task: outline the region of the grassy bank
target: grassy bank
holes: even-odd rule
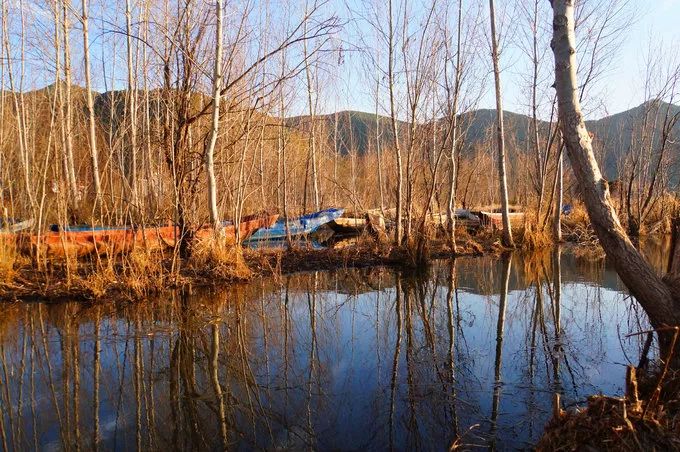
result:
[[[314,249],[303,244],[289,249],[225,247],[206,242],[194,248],[190,259],[181,260],[173,249],[151,253],[136,249],[128,254],[109,257],[90,256],[86,258],[35,261],[10,249],[2,250],[0,257],[0,299],[9,301],[34,300],[52,301],[69,300],[141,300],[149,296],[188,285],[220,285],[246,281],[257,276],[273,276],[308,270],[329,270],[341,268],[381,266],[410,267],[418,266],[413,246],[395,247],[366,235],[354,238],[350,242],[323,249]],[[498,234],[486,234],[474,237],[462,233],[455,253],[444,240],[437,238],[429,239],[426,244],[426,260],[498,253],[503,251]]]
[[[94,255],[78,258],[34,260],[22,254],[4,242],[0,242],[0,300],[110,300],[115,299],[142,300],[152,295],[190,285],[220,285],[246,281],[257,276],[273,276],[302,271],[374,266],[417,267],[424,265],[430,260],[467,256],[499,254],[506,250],[501,244],[500,231],[484,228],[471,232],[462,227],[457,230],[457,245],[455,253],[444,238],[440,227],[431,226],[423,235],[425,244],[412,242],[402,247],[394,247],[386,237],[378,238],[367,233],[335,244],[323,249],[315,249],[304,244],[298,244],[290,249],[225,247],[206,239],[194,245],[189,259],[181,259],[176,247],[152,252],[137,247],[127,254],[118,254],[108,257]],[[601,259],[603,255],[584,212],[578,209],[563,220],[563,239],[579,245],[575,252],[583,256]],[[554,246],[554,242],[549,231],[536,225],[529,213],[523,227],[514,230],[517,250],[530,252]]]

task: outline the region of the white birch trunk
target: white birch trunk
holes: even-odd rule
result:
[[[573,0],[553,0],[553,38],[551,44],[555,59],[555,86],[557,91],[559,114],[559,121],[568,156],[582,194],[592,224],[602,246],[621,279],[649,315],[651,323],[656,327],[666,324],[680,324],[680,311],[676,297],[669,287],[645,260],[629,239],[621,225],[610,200],[608,185],[601,173],[595,158],[590,137],[586,128],[578,96],[577,66],[574,9]]]
[[[136,85],[135,75],[133,65],[132,31],[131,20],[131,4],[130,0],[126,0],[125,7],[126,27],[127,64],[128,86],[128,103],[130,119],[130,160],[128,169],[129,173],[127,176],[129,181],[132,202],[136,209],[138,209],[137,174],[137,108],[136,104],[137,100]]]
[[[215,3],[217,24],[216,25],[216,43],[215,60],[213,72],[213,109],[210,141],[206,150],[205,159],[205,163],[208,182],[208,201],[210,213],[210,219],[213,226],[217,231],[220,220],[217,205],[217,194],[216,181],[214,167],[214,154],[219,128],[220,102],[221,98],[222,74],[223,32],[222,28],[223,14],[223,4],[222,0],[216,0]]]
[[[502,96],[500,76],[498,48],[495,21],[494,0],[489,0],[491,31],[492,54],[495,85],[496,102],[497,112],[497,135],[498,157],[498,165],[503,227],[502,241],[504,246],[513,248],[514,244],[509,217],[508,196],[506,175],[505,152],[504,129],[502,102]]]
[[[456,68],[454,86],[454,94],[451,109],[451,137],[450,160],[451,158],[449,181],[449,196],[447,210],[448,218],[449,240],[451,249],[454,253],[457,251],[456,246],[455,227],[456,229],[455,219],[456,181],[457,174],[456,161],[456,150],[458,143],[458,105],[462,71],[461,64],[462,5],[462,0],[459,0],[458,5],[457,41],[456,48]],[[447,43],[447,52],[448,50],[448,41]]]
[[[402,244],[403,234],[402,230],[403,210],[402,200],[403,182],[403,166],[396,114],[394,79],[394,39],[393,10],[392,0],[389,0],[388,25],[389,29],[388,34],[388,85],[389,95],[391,124],[394,141],[394,148],[397,165],[396,209],[395,245],[399,246]]]
[[[313,100],[313,96],[314,86],[311,71],[307,43],[307,38],[303,42],[303,56],[305,63],[305,72],[307,84],[307,96],[311,129],[309,142],[310,150],[309,148],[312,170],[312,179],[314,202],[315,209],[317,212],[320,208],[318,177],[317,168],[316,127],[315,104]],[[307,35],[307,20],[305,20],[304,27],[304,34]]]
[[[558,156],[557,172],[555,209],[554,211],[553,226],[553,238],[556,243],[562,242],[561,217],[563,205],[563,154],[561,149]]]
[[[102,193],[99,169],[98,153],[96,139],[96,121],[94,109],[94,104],[92,88],[90,61],[90,51],[88,21],[88,6],[89,0],[82,0],[82,19],[84,56],[86,95],[88,118],[88,138],[90,149],[91,167],[95,192],[95,205],[100,202]]]
[[[71,66],[70,41],[70,27],[68,19],[68,10],[70,7],[70,0],[63,0],[62,5],[62,28],[64,71],[64,126],[66,134],[65,150],[68,162],[68,178],[72,199],[71,201],[76,208],[78,204],[81,196],[78,188],[75,167],[73,149],[72,114],[71,87],[72,83]]]

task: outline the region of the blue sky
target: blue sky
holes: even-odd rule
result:
[[[636,18],[631,26],[627,28],[627,35],[622,38],[603,78],[597,89],[597,105],[589,115],[591,119],[623,111],[636,106],[643,102],[642,79],[644,72],[644,58],[651,39],[662,43],[667,48],[680,49],[680,0],[630,0],[629,10],[637,12]],[[522,79],[525,75],[524,61],[515,47],[510,43],[504,52],[502,64],[503,68],[502,81],[504,92],[504,109],[517,112],[526,112],[527,99],[522,87]],[[360,71],[352,70],[350,65],[342,76],[344,88],[336,103],[337,108],[370,111],[375,108],[375,102],[369,89],[361,89],[363,76]],[[495,108],[493,86],[490,79],[486,90],[479,103],[479,108]],[[496,0],[496,9],[501,9],[522,0]],[[346,4],[355,7],[363,2],[372,0],[347,0]],[[548,63],[552,65],[552,55],[548,54]],[[486,54],[481,54],[478,58],[491,58]]]
[[[662,43],[666,48],[680,51],[680,0],[630,0],[630,9],[637,11],[636,19],[621,38],[613,57],[607,65],[606,73],[597,87],[597,100],[591,100],[586,112],[592,118],[619,112],[638,105],[644,100],[640,82],[644,71],[644,56],[651,40]],[[359,55],[350,51],[345,53],[346,62],[334,68],[335,85],[320,92],[319,108],[322,113],[346,109],[370,111],[375,108],[374,87],[367,76]],[[28,41],[29,51],[25,89],[39,88],[53,81],[48,74],[52,72],[51,64],[51,15],[44,10],[44,2],[24,0],[24,5],[32,11],[28,18],[34,34]],[[91,0],[93,76],[97,90],[104,90],[103,69],[112,59],[111,50],[112,34],[101,34],[98,29],[102,26],[102,20],[109,23],[116,22],[121,28],[124,23],[122,0],[110,3],[106,0]],[[504,98],[504,109],[526,113],[528,103],[524,79],[527,73],[527,61],[514,43],[506,44],[502,57]],[[325,8],[330,12],[336,12],[347,22],[338,39],[347,40],[349,48],[358,33],[369,32],[366,25],[350,17],[348,10],[365,10],[366,5],[384,5],[386,0],[331,0]],[[490,56],[485,50],[474,56],[486,66],[487,83],[478,108],[495,108],[490,72]],[[118,34],[115,76],[118,90],[125,87],[124,43]],[[72,38],[75,83],[82,84],[81,65],[82,59],[80,33],[75,29]],[[496,0],[497,10],[502,12],[508,9],[507,18],[522,0]],[[10,28],[16,30],[19,20],[16,13],[19,0],[9,0],[14,13],[10,18]],[[499,26],[510,34],[522,26],[509,21]],[[466,6],[478,2],[483,11],[488,11],[487,0],[464,0]],[[289,5],[298,9],[304,6],[303,0],[290,0]],[[543,1],[548,14],[543,26],[550,27],[548,0]],[[550,74],[546,73],[543,89],[549,92]],[[552,56],[547,48],[546,65],[551,66]],[[417,0],[409,0],[416,11],[421,5]],[[73,0],[74,9],[79,10],[81,0]],[[19,46],[14,33],[13,46],[16,52]],[[270,0],[275,4],[283,0]],[[107,77],[112,73],[109,65]],[[105,88],[112,89],[109,82]],[[243,0],[234,0],[236,5]]]

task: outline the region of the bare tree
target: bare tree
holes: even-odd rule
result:
[[[459,133],[458,128],[458,109],[462,71],[462,60],[461,56],[462,48],[461,41],[463,0],[458,1],[456,36],[456,54],[455,73],[453,87],[450,86],[447,69],[449,65],[445,64],[444,80],[446,89],[447,99],[451,105],[451,109],[449,115],[451,141],[450,148],[449,198],[447,207],[449,240],[452,251],[456,252],[456,245],[455,230],[456,224],[455,209],[457,178],[457,153]],[[446,38],[446,49],[447,61],[450,57],[450,46],[448,36]]]
[[[665,324],[680,325],[680,302],[669,284],[660,278],[635,247],[626,234],[611,203],[608,186],[600,171],[594,155],[591,138],[588,134],[580,107],[578,83],[576,73],[577,63],[574,10],[574,3],[569,0],[553,0],[553,37],[551,45],[555,59],[555,84],[558,100],[560,126],[571,165],[579,184],[590,219],[601,244],[622,280],[644,309],[649,316],[652,325],[659,327]],[[670,279],[675,280],[678,269],[671,266]]]
[[[133,64],[132,29],[131,21],[132,23],[131,0],[125,0],[126,33],[127,64],[128,86],[128,90],[127,94],[129,115],[130,119],[130,151],[128,173],[132,203],[138,210],[137,171],[137,101],[136,78]]]
[[[91,168],[95,191],[95,206],[102,201],[102,189],[99,168],[99,162],[96,135],[96,123],[91,75],[90,60],[90,48],[88,24],[88,10],[89,0],[82,0],[82,16],[81,18],[83,37],[84,67],[85,71],[86,96],[88,119],[88,139],[90,148]]]
[[[505,145],[504,128],[500,74],[498,45],[497,41],[496,28],[494,5],[494,0],[489,0],[489,4],[491,31],[492,56],[495,85],[497,117],[497,127],[498,165],[502,215],[503,227],[503,233],[502,237],[504,246],[509,247],[514,247],[514,244],[509,216],[508,197],[506,173],[505,154]]]
[[[643,231],[654,206],[658,205],[668,186],[673,161],[678,149],[675,131],[676,125],[680,123],[680,112],[672,106],[680,93],[677,89],[680,85],[680,64],[672,50],[660,48],[650,49],[645,60],[645,72],[644,83],[645,101],[640,108],[641,118],[634,120],[631,131],[622,131],[622,135],[629,132],[630,144],[625,159],[626,163],[622,176],[624,186],[621,192],[625,199],[621,207],[626,214],[628,235],[638,237]]]
[[[213,107],[212,120],[209,143],[206,148],[205,155],[205,162],[208,185],[208,203],[211,222],[214,228],[217,229],[219,225],[220,219],[217,207],[217,194],[216,181],[214,167],[214,152],[219,130],[220,104],[222,81],[223,27],[222,23],[223,19],[223,7],[222,0],[215,0],[216,30],[216,41],[213,74]]]
[[[63,41],[63,61],[64,83],[63,90],[60,89],[62,96],[61,108],[62,112],[62,127],[64,135],[64,149],[66,169],[65,177],[67,177],[70,194],[70,203],[76,208],[80,199],[80,194],[78,188],[74,160],[73,145],[71,84],[72,86],[71,64],[70,41],[69,35],[70,31],[70,27],[68,17],[69,0],[57,0],[55,7],[55,20],[62,26],[61,34]],[[61,5],[61,11],[59,11],[58,5]],[[61,14],[61,21],[57,16]],[[58,42],[54,47],[58,49]]]
[[[307,96],[310,126],[309,141],[309,161],[311,165],[314,208],[318,211],[320,207],[318,177],[317,160],[317,143],[316,110],[316,104],[314,100],[314,93],[318,98],[318,88],[315,75],[313,78],[307,39],[303,43],[303,56],[305,63],[305,73],[307,89]],[[304,31],[306,35],[308,24],[305,20]],[[305,7],[305,13],[307,15],[308,5],[306,2]],[[307,185],[307,176],[305,179],[305,188]],[[307,198],[305,194],[305,203]]]
[[[395,99],[395,53],[396,49],[395,44],[395,33],[393,7],[393,1],[389,0],[388,13],[388,85],[391,125],[394,142],[394,150],[397,163],[396,214],[395,243],[401,245],[403,237],[403,207],[402,203],[403,199],[403,168],[401,146],[399,136],[399,130]]]

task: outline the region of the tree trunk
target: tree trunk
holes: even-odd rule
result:
[[[101,197],[102,193],[101,186],[96,138],[96,122],[92,89],[90,61],[89,36],[88,25],[88,6],[89,0],[82,0],[82,16],[83,38],[84,61],[86,90],[86,96],[89,128],[88,131],[88,137],[90,149],[91,167],[95,191],[95,205],[101,202]]]
[[[623,282],[647,313],[653,326],[658,328],[664,324],[680,324],[680,307],[670,288],[655,272],[633,245],[621,225],[610,200],[608,185],[601,173],[593,152],[591,139],[586,129],[578,95],[575,27],[573,2],[569,0],[553,0],[552,5],[554,14],[552,47],[555,59],[555,86],[557,91],[560,125],[568,156],[577,180],[592,224],[601,244]]]
[[[494,4],[494,0],[489,0],[491,31],[493,68],[495,83],[495,87],[497,114],[497,131],[498,153],[498,165],[500,189],[502,213],[503,231],[502,240],[504,246],[514,248],[514,244],[509,216],[508,198],[505,159],[504,124],[503,118],[502,99],[500,79],[499,59],[496,33]]]
[[[20,59],[22,66],[22,75],[18,88],[15,83],[13,71],[10,41],[7,21],[8,9],[3,1],[2,21],[4,45],[7,57],[7,70],[14,108],[16,116],[16,125],[18,130],[19,146],[19,159],[21,163],[26,193],[28,200],[27,210],[33,215],[35,212],[36,203],[33,193],[33,185],[31,180],[30,161],[28,153],[28,145],[27,132],[25,120],[25,109],[22,84],[24,59],[23,51],[24,45],[24,18],[23,8],[20,4],[21,12],[21,40],[22,54]]]
[[[394,142],[394,147],[397,164],[396,212],[395,245],[400,246],[402,242],[402,223],[403,209],[402,202],[403,180],[403,167],[396,114],[394,86],[394,28],[393,21],[392,0],[389,0],[389,21],[388,41],[388,82],[390,109],[390,115],[392,131]]]
[[[456,150],[458,145],[458,104],[462,71],[461,64],[461,42],[462,20],[462,0],[459,0],[458,5],[457,39],[456,58],[456,66],[453,101],[451,109],[451,144],[450,153],[449,196],[447,209],[448,219],[448,237],[451,249],[454,253],[457,251],[455,233],[455,210],[457,170]],[[448,52],[448,41],[447,43],[447,54]],[[448,77],[446,82],[448,86]]]
[[[126,24],[127,67],[128,75],[128,105],[130,117],[130,151],[129,170],[128,178],[130,186],[131,200],[135,210],[139,208],[138,204],[137,187],[137,108],[136,104],[137,98],[135,76],[133,66],[133,60],[131,14],[130,0],[126,0],[125,8]]]
[[[210,213],[210,220],[216,231],[219,226],[220,220],[217,205],[217,197],[216,180],[214,168],[214,152],[217,140],[219,126],[220,104],[222,81],[222,69],[223,35],[222,25],[223,17],[223,5],[222,0],[216,0],[215,4],[216,12],[216,46],[213,75],[213,107],[212,122],[210,140],[206,149],[205,158],[205,162],[208,185],[208,202]]]
[[[70,28],[68,20],[68,8],[70,8],[70,0],[63,0],[62,7],[62,20],[61,24],[62,28],[64,71],[64,96],[63,100],[64,122],[63,126],[65,130],[65,150],[68,168],[67,167],[68,175],[67,173],[69,187],[72,199],[70,201],[73,206],[77,208],[80,197],[75,170],[73,150],[72,123],[71,100],[71,86],[72,82],[71,71],[70,38],[69,36]]]
[[[560,146],[560,150],[558,153],[558,158],[556,180],[556,194],[554,215],[553,222],[553,238],[556,243],[562,242],[561,219],[563,204],[563,157],[562,146]]]
[[[538,46],[537,34],[538,34],[538,0],[535,0],[532,27],[532,59],[533,69],[532,78],[531,101],[532,119],[531,117],[534,149],[536,161],[536,166],[538,182],[538,187],[537,220],[541,218],[545,187],[545,169],[540,150],[539,125],[537,115],[537,111],[538,107],[537,102],[538,74],[539,67]]]
[[[303,42],[303,55],[305,63],[305,71],[307,86],[307,95],[310,123],[310,127],[309,148],[312,177],[313,198],[315,211],[320,209],[319,191],[318,180],[317,162],[316,119],[315,115],[316,111],[315,103],[313,99],[313,94],[314,88],[310,66],[307,44],[306,38]],[[308,21],[304,21],[304,34],[307,35],[307,27]]]
[[[384,217],[384,201],[383,184],[382,167],[380,122],[379,109],[379,100],[380,82],[378,78],[376,85],[375,121],[376,127],[376,154],[377,164],[378,180],[379,196],[380,212]],[[336,182],[337,180],[337,174],[336,176]]]

